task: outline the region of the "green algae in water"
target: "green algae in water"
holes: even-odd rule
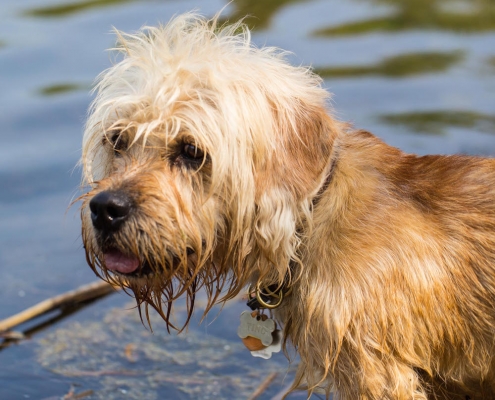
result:
[[[314,72],[325,78],[349,78],[373,75],[392,77],[403,77],[428,73],[436,73],[445,71],[463,59],[463,53],[459,51],[442,53],[440,52],[424,52],[404,54],[388,58],[375,65],[359,66],[325,67],[318,67],[314,68]]]
[[[137,0],[88,0],[74,3],[65,3],[57,5],[35,8],[29,9],[24,12],[24,15],[35,17],[49,18],[58,17],[64,17],[90,9],[113,6],[132,2]]]
[[[480,0],[476,1],[464,0],[460,1],[440,0],[367,0],[373,3],[390,5],[392,9],[390,14],[386,16],[367,19],[332,26],[316,30],[312,35],[319,36],[341,36],[365,34],[373,32],[396,32],[412,30],[440,30],[461,33],[474,33],[487,32],[495,30],[495,0]]]
[[[54,96],[67,93],[84,90],[89,91],[90,89],[90,85],[85,85],[69,83],[59,83],[61,84],[56,84],[44,87],[38,90],[38,94],[45,96]]]
[[[495,56],[494,56],[487,58],[487,63],[495,73]]]
[[[460,110],[453,110],[451,111],[436,111],[414,112],[382,115],[378,118],[383,122],[392,125],[402,126],[409,130],[419,133],[438,135],[445,133],[448,128],[467,128],[484,132],[495,133],[495,116],[472,111]]]
[[[234,9],[231,15],[227,17],[222,17],[220,21],[224,23],[228,21],[236,21],[244,17],[244,22],[252,29],[263,29],[268,28],[273,17],[283,8],[291,4],[299,3],[309,1],[307,0],[271,0],[267,1],[253,0],[237,0],[231,3],[231,5]]]

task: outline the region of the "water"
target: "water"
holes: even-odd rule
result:
[[[82,126],[90,99],[89,90],[96,75],[111,64],[107,49],[113,45],[112,26],[125,31],[137,30],[141,25],[165,22],[174,14],[197,8],[210,16],[227,4],[221,0],[161,1],[88,0],[80,1],[3,0],[0,10],[0,269],[0,318],[4,318],[46,298],[96,279],[86,265],[80,241],[77,205],[67,208],[79,191],[80,170],[76,167],[80,151]],[[372,132],[408,152],[449,154],[457,152],[495,156],[495,0],[237,0],[226,7],[225,15],[232,19],[251,14],[247,23],[254,28],[254,43],[278,46],[293,52],[292,63],[311,65],[325,77],[325,85],[332,93],[336,116]],[[135,309],[121,315],[116,309],[129,308],[127,296],[115,295],[33,335],[31,339],[0,351],[0,399],[55,399],[69,392],[72,384],[76,393],[92,390],[91,398],[234,398],[257,387],[259,379],[253,369],[265,373],[278,368],[280,375],[262,398],[272,398],[291,380],[282,381],[287,362],[280,356],[271,365],[255,362],[235,347],[237,319],[243,306],[237,302],[199,328],[194,320],[188,345],[181,350],[179,339],[156,328],[156,334],[145,341],[139,339],[148,332],[135,319]],[[179,369],[143,354],[132,362],[113,358],[104,351],[125,352],[132,338],[142,348],[155,339],[157,347],[179,349],[184,364]],[[88,376],[66,373],[86,366],[92,360],[100,361],[102,367],[148,373],[136,376]],[[225,353],[225,366],[207,364],[216,357],[202,350],[205,343],[218,343]],[[124,326],[131,330],[117,343],[112,342],[112,326]],[[89,321],[99,323],[85,336]],[[206,375],[196,377],[197,369],[206,371]],[[97,333],[109,341],[98,341]],[[194,362],[186,354],[197,354]],[[183,380],[190,374],[196,381]],[[121,381],[133,382],[128,388]],[[75,351],[62,350],[63,345]],[[162,373],[149,375],[150,370]]]

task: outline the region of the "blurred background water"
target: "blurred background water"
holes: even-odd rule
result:
[[[79,194],[80,170],[76,167],[80,153],[82,127],[91,97],[89,92],[96,75],[110,65],[110,55],[105,50],[114,44],[111,27],[130,32],[144,25],[167,21],[172,15],[196,8],[210,17],[227,4],[222,0],[1,0],[0,19],[0,318],[6,317],[44,299],[96,279],[86,265],[81,243],[77,205],[68,209],[71,200]],[[310,65],[325,78],[324,84],[332,93],[336,116],[368,130],[405,151],[419,153],[462,153],[495,156],[495,0],[235,0],[228,5],[223,15],[232,21],[249,14],[247,22],[252,27],[255,44],[277,46],[293,52],[292,63]],[[153,336],[139,324],[135,309],[122,314],[115,310],[130,308],[126,295],[115,295],[47,328],[30,339],[4,348],[0,353],[0,399],[53,399],[79,392],[85,398],[112,399],[128,398],[145,399],[245,398],[271,370],[281,372],[261,398],[274,398],[291,380],[284,375],[289,363],[281,356],[269,363],[258,362],[237,348],[236,330],[239,312],[245,308],[241,303],[230,305],[217,318],[211,317],[198,328],[197,317],[185,339],[167,335],[158,323]],[[145,350],[151,342],[157,347]]]

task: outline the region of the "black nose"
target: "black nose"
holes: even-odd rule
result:
[[[96,195],[90,202],[91,217],[93,225],[96,229],[100,230],[106,233],[116,231],[129,216],[132,208],[132,203],[130,198],[126,194],[121,191],[103,191]]]

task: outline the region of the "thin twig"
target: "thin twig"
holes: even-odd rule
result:
[[[274,396],[269,400],[283,400],[285,395],[288,393],[292,385],[293,384],[289,384],[284,387]]]
[[[94,393],[94,391],[92,390],[87,390],[78,394],[74,394],[73,396],[68,398],[67,400],[77,400],[82,399],[86,397],[92,396]]]
[[[76,394],[75,392],[75,388],[71,387],[69,391],[66,395],[61,398],[61,400],[77,400],[82,399],[86,397],[88,397],[94,394],[94,390],[87,390],[83,392]]]
[[[99,281],[82,286],[77,289],[56,296],[43,301],[21,312],[1,321],[0,322],[0,332],[3,332],[48,312],[67,305],[79,303],[98,298],[108,294],[116,290],[117,288],[103,281]]]
[[[249,400],[254,400],[260,396],[268,387],[271,384],[278,374],[277,372],[271,372],[263,381],[253,393],[249,398]]]
[[[70,371],[63,371],[63,375],[70,377],[90,377],[113,376],[139,376],[145,374],[137,371],[117,370],[112,370],[92,371],[72,370]]]

